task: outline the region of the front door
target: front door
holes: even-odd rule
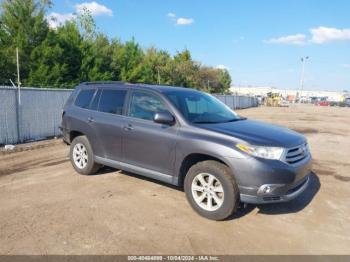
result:
[[[176,124],[171,126],[153,122],[154,113],[168,111],[169,110],[161,97],[152,92],[140,91],[133,91],[129,99],[128,116],[126,119],[123,131],[123,154],[124,162],[144,168],[159,172],[168,175],[172,175],[175,161],[175,151],[177,139],[177,133],[178,127]]]

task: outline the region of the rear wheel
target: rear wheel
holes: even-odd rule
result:
[[[81,174],[86,175],[91,175],[97,172],[100,167],[100,165],[94,162],[94,155],[90,144],[86,136],[79,136],[75,138],[74,139],[70,146],[70,159],[73,166],[76,171]]]
[[[185,183],[184,185],[186,196],[193,209],[202,216],[214,220],[222,220],[234,213],[238,206],[239,200],[238,187],[228,167],[220,162],[210,160],[197,163],[190,168],[185,178]]]

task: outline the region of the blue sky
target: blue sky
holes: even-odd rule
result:
[[[53,8],[48,12],[57,18],[57,22],[72,18],[72,13],[78,12],[84,6],[90,9],[95,18],[99,30],[105,33],[111,38],[116,37],[126,41],[134,37],[145,48],[152,46],[167,50],[172,54],[185,48],[190,50],[194,59],[209,65],[228,68],[234,85],[271,86],[282,88],[295,88],[299,86],[301,66],[300,58],[304,56],[310,57],[306,64],[305,89],[341,90],[350,89],[350,1],[346,0],[243,0],[239,1],[229,0],[111,0],[80,1],[71,0],[55,0]]]

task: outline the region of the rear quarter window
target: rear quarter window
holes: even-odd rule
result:
[[[75,105],[82,108],[89,108],[89,106],[93,97],[94,93],[95,93],[95,89],[87,89],[89,90],[84,90],[80,91],[80,92],[77,97],[75,101]]]

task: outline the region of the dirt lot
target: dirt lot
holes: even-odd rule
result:
[[[0,153],[0,254],[212,254],[350,254],[350,108],[344,108],[301,106],[295,106],[288,108],[256,108],[238,111],[241,115],[287,126],[308,136],[314,158],[314,174],[308,192],[292,202],[279,205],[249,206],[227,221],[219,222],[210,221],[200,217],[191,209],[185,198],[185,194],[176,188],[130,174],[126,174],[116,170],[104,170],[97,175],[87,177],[76,174],[68,161],[68,147],[58,140],[47,141],[34,144],[35,149],[7,154]]]

